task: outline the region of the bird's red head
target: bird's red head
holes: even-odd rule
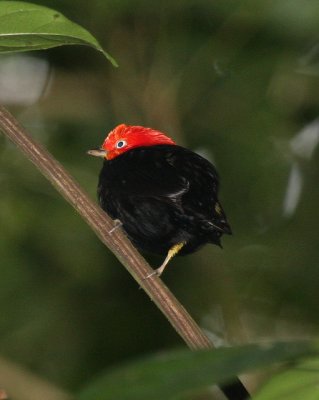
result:
[[[153,129],[140,126],[131,126],[123,124],[120,124],[110,132],[104,141],[100,150],[100,154],[98,154],[98,150],[93,150],[89,152],[92,155],[99,155],[104,157],[108,160],[110,160],[133,148],[144,146],[149,146],[165,144],[175,145],[174,141],[161,132]]]

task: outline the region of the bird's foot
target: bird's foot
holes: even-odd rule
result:
[[[151,273],[147,275],[144,279],[145,280],[150,278],[154,276],[156,276],[160,277],[164,269],[164,268],[161,267],[163,266],[160,267],[156,269]]]
[[[112,222],[114,222],[114,226],[108,233],[111,235],[116,230],[123,225],[121,221],[118,219],[116,219]]]
[[[172,247],[170,249],[164,261],[160,267],[156,269],[151,273],[144,278],[144,280],[148,279],[151,277],[156,275],[156,276],[160,277],[166,267],[168,263],[182,248],[186,243],[187,242],[180,242],[182,243],[178,243]]]

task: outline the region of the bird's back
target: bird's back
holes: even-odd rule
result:
[[[102,208],[110,214],[114,219],[118,219],[123,223],[123,227],[130,238],[140,249],[160,254],[166,254],[167,250],[177,243],[186,242],[180,254],[185,254],[195,250],[201,245],[209,242],[219,244],[222,233],[231,233],[225,214],[217,198],[218,190],[218,175],[213,165],[208,161],[194,152],[176,145],[157,145],[146,147],[139,147],[128,151],[112,160],[105,161],[100,176],[98,191],[99,198]]]

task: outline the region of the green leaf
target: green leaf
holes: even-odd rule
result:
[[[319,396],[319,359],[313,359],[303,363],[295,367],[281,373],[277,374],[266,384],[254,398],[254,400],[318,400]]]
[[[160,400],[164,399],[169,400],[174,399],[178,396],[185,395],[191,391],[202,389],[213,384],[227,382],[240,373],[258,368],[265,367],[275,363],[291,360],[317,352],[318,348],[312,343],[298,342],[279,343],[263,345],[249,345],[230,348],[221,348],[209,351],[192,352],[188,351],[175,351],[164,355],[152,356],[113,370],[105,374],[87,386],[79,395],[79,400],[114,400],[141,400],[145,399]]]
[[[51,48],[63,45],[88,45],[103,53],[106,58],[115,66],[117,66],[116,61],[106,52],[102,48],[98,41],[86,30],[80,26],[72,22],[60,13],[56,11],[46,7],[18,1],[0,1],[0,53],[18,52]]]

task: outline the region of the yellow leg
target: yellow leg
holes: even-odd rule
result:
[[[182,243],[178,243],[169,249],[168,253],[164,261],[160,267],[155,270],[144,279],[146,279],[150,278],[150,277],[155,275],[160,276],[163,272],[169,262],[182,248],[186,243],[187,242],[180,242]]]

